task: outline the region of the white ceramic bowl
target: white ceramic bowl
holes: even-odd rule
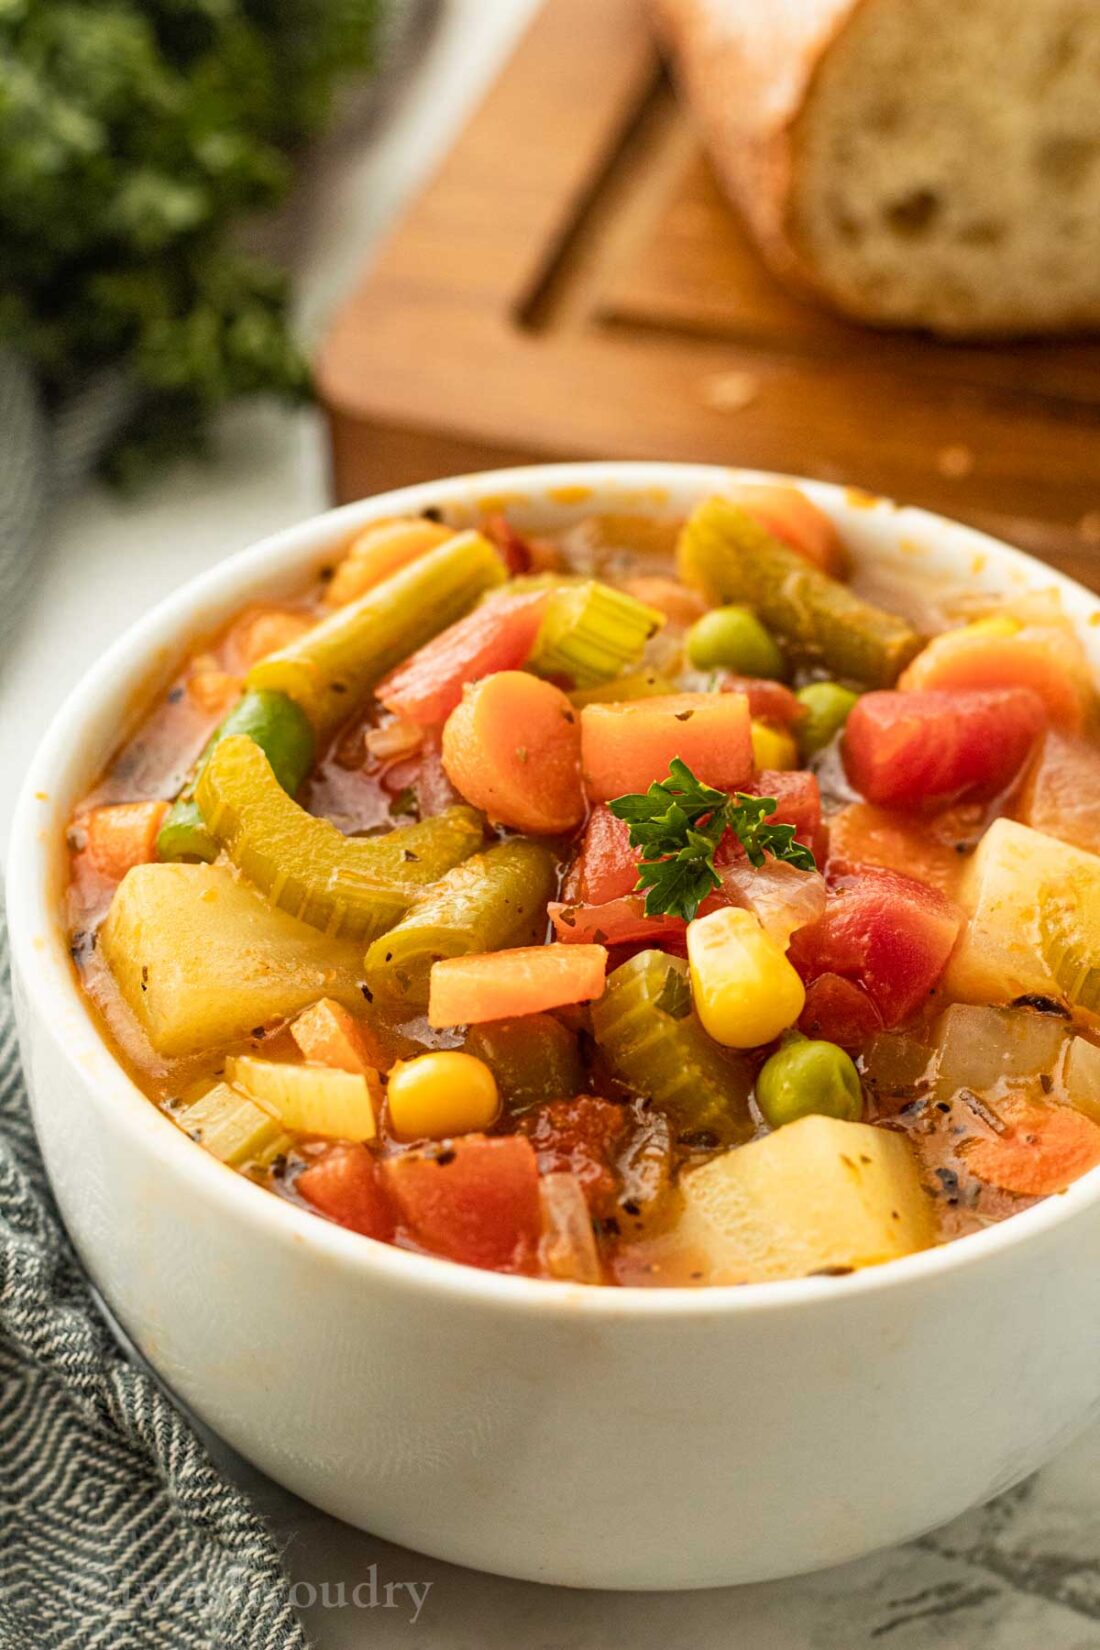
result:
[[[1064,1445],[1100,1408],[1100,1172],[1011,1221],[946,1247],[848,1277],[695,1291],[598,1290],[489,1274],[376,1244],[289,1206],[217,1164],[153,1108],[113,1059],[78,991],[59,917],[65,820],[158,679],[164,680],[191,639],[258,592],[295,589],[357,523],[435,505],[460,513],[503,500],[517,522],[554,528],[595,509],[681,512],[728,481],[731,471],[675,465],[604,464],[543,467],[425,485],[357,504],[287,531],[230,560],[166,600],[112,649],[63,707],[39,750],[21,797],[9,860],[8,903],[22,1045],[42,1149],[64,1218],[92,1278],[146,1358],[195,1414],[275,1479],[327,1511],[422,1552],[507,1575],[583,1587],[683,1588],[759,1580],[847,1560],[929,1529],[1016,1483]],[[833,516],[860,563],[998,591],[1057,587],[1095,663],[1100,664],[1100,602],[1024,555],[952,523],[822,484],[804,485]]]

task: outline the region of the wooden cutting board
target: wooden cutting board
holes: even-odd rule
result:
[[[1034,343],[1005,347],[955,345],[857,328],[787,294],[761,265],[718,187],[662,71],[637,0],[548,0],[487,99],[334,321],[319,354],[318,379],[331,437],[333,487],[338,501],[437,475],[550,458],[648,457],[745,465],[839,480],[971,520],[1100,587],[1100,342]]]

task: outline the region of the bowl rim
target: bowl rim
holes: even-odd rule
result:
[[[80,728],[124,688],[132,692],[154,676],[157,656],[178,659],[205,606],[223,613],[265,574],[320,564],[340,534],[376,517],[497,498],[579,503],[581,494],[613,491],[657,497],[670,491],[717,491],[734,481],[795,483],[826,508],[843,504],[904,519],[905,532],[952,538],[977,558],[993,553],[1034,587],[1037,576],[1100,620],[1100,599],[1060,572],[993,537],[941,516],[848,486],[738,467],[647,461],[537,464],[444,478],[388,491],[309,517],[225,558],[166,596],[122,634],[74,686],[51,720],[24,777],[13,819],[6,879],[6,901],[12,971],[39,1033],[48,1036],[75,1083],[88,1086],[156,1166],[176,1175],[220,1217],[249,1224],[275,1245],[306,1245],[340,1270],[450,1301],[465,1300],[512,1313],[605,1319],[694,1319],[800,1310],[944,1280],[1050,1234],[1100,1203],[1100,1166],[1067,1189],[997,1224],[909,1256],[838,1277],[809,1277],[739,1285],[586,1287],[575,1283],[494,1273],[365,1238],[269,1193],[199,1150],[147,1097],[112,1053],[78,984],[52,883],[59,819],[43,820],[81,749]]]

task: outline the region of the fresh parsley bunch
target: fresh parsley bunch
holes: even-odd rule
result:
[[[240,249],[233,235],[242,219],[278,204],[289,185],[293,150],[323,122],[339,73],[370,62],[380,0],[0,0],[0,341],[30,358],[49,395],[58,398],[106,365],[126,364],[141,391],[139,411],[114,456],[116,467],[198,439],[211,412],[232,398],[264,392],[299,398],[308,388],[307,370],[287,330],[287,286],[280,270]]]
[[[692,921],[704,899],[722,885],[713,858],[728,829],[738,838],[753,866],[761,867],[767,854],[810,872],[817,868],[812,852],[795,840],[795,826],[768,822],[777,807],[776,799],[716,790],[699,781],[685,763],[677,758],[670,763],[668,779],[652,784],[644,794],[625,795],[607,804],[611,813],[628,824],[630,843],[643,850],[637,887],[646,890],[645,915],[669,914]]]

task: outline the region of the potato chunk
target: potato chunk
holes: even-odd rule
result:
[[[1042,924],[1043,909],[1053,895],[1093,883],[1100,889],[1100,857],[1003,817],[990,826],[971,861],[958,896],[970,918],[950,960],[943,982],[946,995],[975,1003],[1007,1003],[1024,994],[1058,998],[1063,994],[1045,957]]]
[[[930,1200],[920,1184],[912,1149],[900,1135],[867,1125],[811,1115],[714,1160],[684,1177],[681,1184],[686,1206],[678,1234],[706,1282],[714,1284],[765,1281],[801,1276],[831,1268],[854,1268],[876,1265],[930,1246],[935,1237]]]
[[[177,863],[140,865],[130,870],[118,888],[100,935],[101,948],[126,1001],[159,1054],[173,1058],[226,1043],[273,1019],[285,1017],[326,996],[348,1003],[357,1002],[361,959],[356,946],[334,940],[274,907],[222,865]]]

